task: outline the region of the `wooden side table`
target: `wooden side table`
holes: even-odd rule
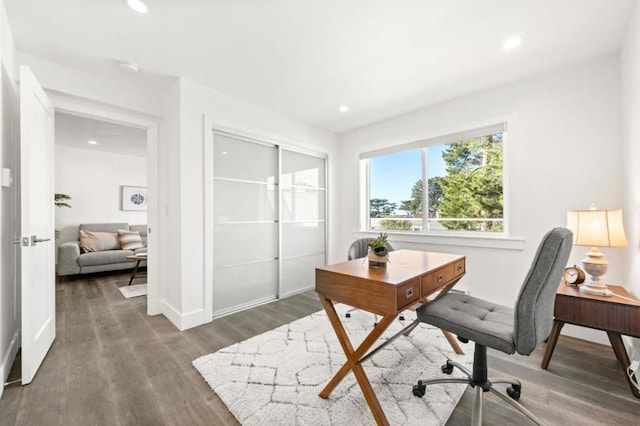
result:
[[[140,263],[147,260],[147,253],[143,253],[141,254],[135,254],[130,256],[126,256],[127,259],[132,260],[136,262],[129,281],[128,285],[130,286],[132,283],[138,272],[139,266],[140,268]]]
[[[563,281],[558,288],[555,302],[554,317],[554,322],[542,363],[542,368],[546,369],[549,363],[562,328],[565,323],[606,331],[617,359],[621,366],[625,377],[634,396],[640,399],[640,393],[631,382],[626,371],[630,363],[621,335],[640,337],[640,300],[631,294],[621,286],[608,285],[609,289],[613,292],[613,296],[598,296],[580,292],[578,287],[565,285]]]

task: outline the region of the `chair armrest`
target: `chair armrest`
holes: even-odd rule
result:
[[[78,274],[80,273],[80,268],[78,262],[78,258],[80,254],[80,249],[79,242],[75,241],[62,243],[58,248],[58,253],[57,274],[60,276]]]

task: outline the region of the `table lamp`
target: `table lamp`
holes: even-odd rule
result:
[[[605,258],[599,247],[627,247],[628,243],[623,229],[622,210],[597,210],[593,204],[589,210],[582,210],[568,211],[567,218],[567,226],[574,234],[574,245],[581,246],[591,246],[590,250],[582,261],[583,268],[590,277],[580,288],[581,292],[609,297],[612,293],[602,281],[601,277],[607,272],[609,263]]]

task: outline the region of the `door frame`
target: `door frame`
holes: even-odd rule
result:
[[[153,115],[136,112],[112,105],[103,104],[83,98],[63,94],[59,92],[49,91],[45,90],[53,103],[55,111],[113,123],[136,127],[146,130],[147,138],[147,190],[149,201],[147,212],[147,227],[149,231],[147,244],[149,255],[147,263],[147,280],[148,284],[147,305],[147,315],[161,314],[160,308],[159,257],[157,232],[159,228],[159,203],[158,199],[159,189],[158,157],[159,135],[159,125],[161,118]]]

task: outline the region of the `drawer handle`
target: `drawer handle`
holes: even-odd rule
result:
[[[440,282],[444,279],[444,276],[443,275],[439,275],[437,278],[437,281]]]
[[[412,297],[414,293],[414,289],[412,288],[408,288],[410,289],[405,290],[405,298],[408,299]]]
[[[458,271],[462,271],[463,270],[463,266],[462,265],[458,265]]]

